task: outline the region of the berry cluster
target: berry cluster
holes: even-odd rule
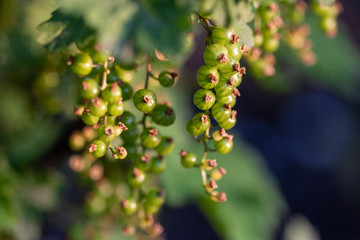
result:
[[[81,116],[82,121],[87,125],[82,131],[74,131],[70,138],[70,146],[74,151],[79,151],[88,146],[83,156],[77,155],[70,158],[70,166],[77,172],[87,172],[91,180],[98,184],[105,183],[115,190],[119,186],[127,189],[118,194],[113,193],[105,199],[101,195],[97,194],[98,190],[91,192],[88,199],[90,206],[97,206],[98,202],[105,202],[102,206],[108,206],[100,209],[92,207],[103,213],[110,211],[112,215],[116,209],[120,210],[116,213],[122,220],[125,234],[146,233],[151,236],[156,236],[162,233],[162,226],[156,222],[154,217],[159,211],[165,200],[164,192],[155,180],[156,175],[162,173],[166,167],[165,156],[171,153],[174,147],[174,142],[171,136],[161,135],[155,125],[168,126],[175,122],[175,113],[169,102],[159,104],[155,93],[148,88],[149,77],[159,81],[160,85],[164,87],[171,87],[174,83],[177,74],[165,71],[161,72],[158,77],[154,76],[151,71],[151,58],[148,59],[145,88],[139,90],[134,93],[131,84],[133,73],[115,63],[114,58],[100,52],[94,51],[89,53],[81,52],[70,58],[68,62],[73,72],[78,75],[79,87],[84,104],[75,109],[75,114]],[[125,110],[124,101],[132,100],[134,108],[143,113],[142,121],[137,121],[136,116],[129,109]],[[95,54],[100,60],[95,61],[91,54]],[[124,180],[119,184],[119,179]],[[122,176],[113,177],[118,174]]]
[[[186,122],[186,129],[188,133],[204,144],[204,152],[202,157],[199,161],[196,154],[182,150],[180,154],[182,166],[186,168],[199,167],[202,173],[203,187],[212,200],[218,202],[222,202],[226,200],[226,194],[223,192],[213,191],[218,187],[216,181],[220,180],[226,172],[223,168],[219,167],[215,159],[207,159],[207,152],[214,151],[224,154],[229,153],[233,147],[233,135],[227,134],[225,130],[233,128],[236,123],[236,111],[231,109],[236,105],[236,97],[241,95],[237,88],[242,83],[242,77],[246,72],[245,68],[240,66],[240,60],[242,56],[247,50],[246,46],[239,43],[240,38],[236,33],[233,27],[225,28],[217,26],[212,26],[209,21],[199,15],[199,19],[203,24],[210,35],[207,40],[212,39],[212,44],[209,40],[203,56],[205,64],[198,69],[196,78],[198,84],[201,88],[194,93],[193,97],[193,101],[197,108],[203,110]],[[211,149],[208,145],[208,140],[214,140],[214,149]],[[220,127],[220,130],[211,130],[216,126]],[[213,118],[214,123],[210,122]]]
[[[342,7],[341,2],[337,1],[330,5],[327,5],[320,2],[322,1],[312,1],[311,4],[313,11],[321,18],[320,21],[320,26],[323,31],[328,35],[326,36],[332,37],[336,36],[338,32],[337,22],[337,18],[338,16],[342,11]]]

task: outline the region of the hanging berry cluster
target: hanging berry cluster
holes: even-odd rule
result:
[[[188,133],[194,136],[200,142],[204,143],[204,151],[201,159],[198,159],[195,153],[189,152],[182,150],[180,154],[182,166],[186,168],[199,167],[201,172],[204,189],[211,199],[217,202],[222,202],[226,201],[226,193],[214,190],[218,188],[216,181],[220,180],[227,171],[223,168],[218,166],[216,159],[208,159],[208,153],[212,151],[216,151],[222,154],[227,154],[233,149],[233,135],[226,134],[226,130],[233,128],[236,123],[236,111],[231,109],[236,105],[236,97],[241,95],[237,88],[242,83],[242,76],[246,73],[246,69],[240,66],[240,60],[242,56],[247,50],[246,46],[240,44],[240,38],[236,33],[233,27],[225,28],[217,26],[212,26],[208,20],[199,15],[199,20],[208,32],[207,42],[207,46],[204,52],[204,58],[205,64],[198,69],[196,78],[198,84],[201,88],[194,93],[193,97],[193,101],[196,107],[203,111],[196,114],[186,122],[186,129]],[[214,149],[209,147],[209,140],[214,140]],[[214,130],[214,126],[218,126],[221,130]]]
[[[70,57],[68,64],[78,77],[80,93],[83,99],[84,105],[76,108],[75,114],[81,116],[82,121],[87,125],[82,131],[74,131],[70,138],[70,145],[74,151],[78,151],[88,146],[82,155],[75,155],[70,160],[70,165],[75,171],[82,172],[99,185],[105,184],[114,191],[105,197],[97,193],[100,187],[89,193],[88,204],[99,211],[99,201],[103,203],[100,210],[103,214],[107,211],[121,219],[125,234],[145,233],[151,236],[156,236],[162,233],[162,226],[156,221],[155,217],[165,200],[164,190],[159,188],[156,176],[164,171],[166,167],[165,156],[171,153],[174,147],[174,143],[172,137],[160,134],[155,124],[162,126],[169,126],[175,122],[175,112],[168,102],[164,104],[159,104],[155,93],[148,88],[149,77],[155,79],[164,87],[169,87],[173,85],[177,74],[165,71],[160,73],[158,77],[154,76],[151,71],[151,57],[148,58],[145,82],[145,87],[133,93],[133,89],[130,83],[133,73],[116,64],[113,57],[104,57],[98,62],[94,62],[92,57],[88,53],[82,52]],[[124,102],[132,99],[135,109],[143,113],[142,119],[138,121],[133,113],[124,109]],[[122,188],[121,192],[115,192],[116,188]]]

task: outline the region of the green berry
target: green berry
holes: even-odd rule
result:
[[[156,152],[160,155],[167,155],[171,153],[175,146],[175,144],[172,138],[170,137],[163,136],[162,135],[160,144],[155,148]]]
[[[135,161],[135,167],[141,170],[146,171],[150,168],[151,163],[151,159],[150,155],[146,153],[142,153],[142,154],[136,156]]]
[[[115,72],[118,78],[122,80],[124,82],[129,83],[133,80],[134,72],[134,71],[129,69],[125,69],[125,68],[120,66],[117,64],[114,65]]]
[[[240,61],[241,57],[242,57],[242,53],[241,46],[238,44],[227,44],[226,47],[228,51],[229,58],[232,59],[237,60],[235,61]]]
[[[132,198],[127,198],[129,199],[122,200],[120,205],[122,210],[126,215],[130,215],[134,214],[137,210],[138,208],[136,199]]]
[[[230,107],[234,107],[236,103],[236,96],[234,94],[231,94],[223,96],[217,95],[216,96],[216,102],[222,104],[230,103]]]
[[[204,133],[204,131],[202,131],[195,127],[194,122],[193,124],[193,119],[189,119],[186,123],[186,128],[187,132],[191,135],[196,136],[200,135]]]
[[[121,137],[125,143],[131,144],[135,143],[135,142],[139,136],[139,129],[135,127],[136,128],[130,128],[127,130],[122,132],[120,136],[121,136]]]
[[[101,117],[105,115],[107,111],[107,103],[103,100],[100,98],[94,98],[91,102],[89,106],[90,113],[96,116]]]
[[[159,83],[164,87],[170,87],[174,85],[174,82],[177,75],[176,73],[166,72],[168,71],[164,71],[159,74]]]
[[[124,105],[122,101],[120,100],[114,103],[109,104],[108,107],[108,113],[113,116],[119,116],[123,114],[124,112]]]
[[[211,67],[215,67],[220,68],[226,65],[227,62],[229,61],[228,52],[227,48],[225,46],[218,44],[213,44],[208,46],[207,46],[204,52],[204,59],[205,63]]]
[[[193,97],[193,101],[197,108],[201,109],[202,110],[207,110],[211,108],[214,104],[216,99],[215,96],[215,95],[211,90],[205,89],[200,89],[196,91]]]
[[[117,83],[113,83],[104,90],[101,94],[103,100],[109,103],[114,103],[120,100],[122,96],[122,92],[121,89]]]
[[[214,43],[217,44],[225,45],[228,44],[234,44],[238,43],[240,39],[237,35],[234,28],[232,27],[228,28],[224,28],[217,26],[213,28],[212,34],[212,38]]]
[[[214,119],[218,122],[224,121],[225,120],[229,118],[230,118],[231,114],[231,107],[229,103],[224,104],[220,103],[217,103],[213,106],[212,111],[212,115]]]
[[[232,150],[233,146],[233,137],[232,135],[228,135],[228,136],[224,138],[219,141],[215,141],[214,144],[215,148],[218,152],[222,154],[226,154],[230,152]]]
[[[185,168],[189,168],[194,167],[197,161],[196,155],[195,154],[190,152],[191,153],[187,153],[187,152],[183,150],[183,151],[180,152],[181,162],[182,166]]]
[[[158,146],[161,140],[161,138],[156,128],[146,128],[148,129],[144,129],[144,130],[140,137],[141,141],[141,144],[146,148],[154,148]]]
[[[130,187],[135,188],[139,187],[144,182],[146,177],[145,173],[141,170],[137,168],[132,168],[134,169],[130,172],[129,173],[127,177],[127,180]]]
[[[276,37],[273,37],[265,39],[263,46],[264,51],[269,52],[275,52],[279,47],[280,43],[278,38]]]
[[[145,198],[145,202],[146,201],[154,205],[159,207],[165,203],[165,194],[164,190],[157,188],[158,189],[153,189],[148,192]]]
[[[113,126],[109,125],[102,125],[98,130],[98,135],[99,139],[103,141],[108,144],[113,141],[116,135],[115,134],[115,128]]]
[[[136,108],[141,111],[146,113],[150,112],[155,108],[157,101],[156,95],[150,90],[148,89],[142,89],[140,90],[139,90],[134,94],[133,101]]]
[[[156,174],[160,174],[161,173],[165,170],[166,166],[166,162],[163,156],[157,156],[159,157],[154,157],[151,159],[151,163],[149,171],[152,173]]]
[[[90,145],[89,149],[88,149],[90,153],[97,158],[100,158],[104,156],[106,152],[106,145],[103,141],[99,140],[94,140]]]
[[[89,100],[94,98],[97,97],[100,91],[99,86],[97,81],[91,78],[89,78],[82,81],[81,84],[80,92],[82,97]]]
[[[168,126],[174,123],[175,119],[175,113],[172,107],[169,106],[165,104],[158,104],[160,105],[156,105],[156,106],[152,112],[151,117],[152,115],[152,120],[157,124],[163,126]]]
[[[91,58],[88,54],[84,53],[78,53],[80,54],[76,54],[72,60],[71,64],[71,68],[74,73],[81,76],[88,75],[91,71],[93,67],[93,62]]]
[[[133,93],[133,89],[131,85],[125,82],[122,82],[120,85],[122,91],[122,95],[123,101],[126,101],[132,98]]]
[[[99,120],[101,118],[98,116],[94,116],[96,115],[91,114],[89,108],[85,108],[82,114],[82,118],[83,122],[87,125],[92,125],[96,124]]]
[[[225,77],[221,77],[219,82],[214,89],[217,95],[221,96],[225,96],[230,94],[232,93],[235,86],[235,79],[231,76],[227,76]]]
[[[204,65],[200,67],[197,72],[197,81],[199,85],[203,88],[207,89],[211,89],[215,87],[217,84],[219,80],[220,76],[217,69],[213,67],[210,67],[206,65]]]
[[[128,111],[124,111],[122,115],[119,117],[119,121],[123,123],[124,125],[130,129],[138,127],[137,126],[137,121],[135,115],[131,113]]]
[[[239,61],[233,58],[229,58],[231,59],[223,66],[225,67],[220,68],[221,75],[226,75],[233,74],[235,72],[240,72],[240,65]]]
[[[209,115],[208,115],[204,113],[197,113],[192,119],[193,123],[195,128],[199,129],[200,131],[204,131],[210,127],[210,119]]]
[[[218,123],[220,127],[228,130],[229,129],[233,128],[236,124],[237,121],[236,116],[236,111],[232,111],[231,116],[225,120],[218,122]]]
[[[121,159],[121,160],[126,158],[128,153],[127,154],[127,150],[126,148],[122,146],[123,147],[115,147],[115,153],[117,158],[120,159]]]

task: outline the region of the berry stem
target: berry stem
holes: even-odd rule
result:
[[[105,61],[104,66],[104,70],[103,72],[102,83],[100,88],[103,92],[107,86],[107,82],[108,66],[108,61]]]
[[[147,70],[145,82],[145,87],[143,88],[147,89],[148,87],[149,77],[152,76],[151,69],[151,58],[152,57],[148,56],[147,63]]]
[[[206,171],[204,167],[204,166],[206,159],[208,151],[208,147],[207,143],[208,141],[210,128],[208,128],[204,134],[204,137],[202,141],[204,145],[204,150],[200,164],[200,168],[202,180],[203,186],[208,195],[210,193],[206,190],[207,180],[207,176]]]

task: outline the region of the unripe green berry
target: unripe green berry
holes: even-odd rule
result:
[[[94,140],[90,145],[89,149],[88,149],[90,153],[97,158],[100,158],[104,156],[106,152],[106,145],[103,141],[99,140]]]
[[[211,90],[205,89],[200,89],[195,92],[193,97],[193,101],[196,106],[197,107],[202,110],[207,110],[211,108],[214,104],[216,99],[215,96],[215,95]]]

